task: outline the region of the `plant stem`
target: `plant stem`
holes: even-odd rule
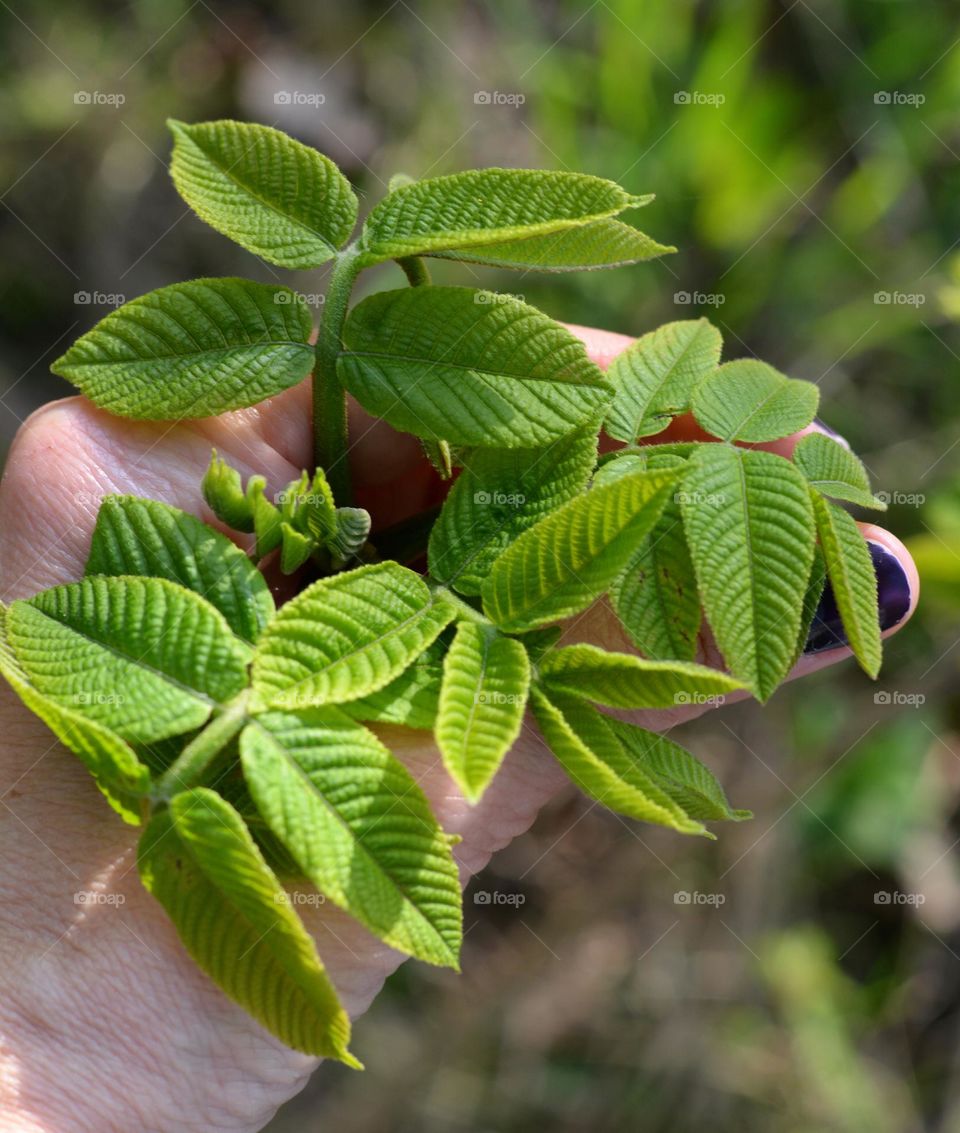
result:
[[[404,272],[411,286],[429,285],[431,281],[428,269],[422,258],[417,256],[402,257],[396,261]]]
[[[337,254],[327,291],[315,350],[316,360],[313,379],[314,464],[324,469],[338,505],[349,506],[352,498],[348,451],[347,398],[336,372],[336,362],[342,347],[342,333],[353,284],[360,269],[358,248],[351,246]]]
[[[167,801],[175,794],[198,784],[213,761],[245,724],[249,694],[246,689],[222,709],[193,740],[185,746],[181,753],[156,782],[155,797]]]
[[[491,621],[480,611],[476,609],[463,599],[441,584],[434,582],[428,578],[427,582],[431,591],[435,597],[455,607],[457,611],[459,619],[472,621],[478,624],[486,626],[492,626]]]

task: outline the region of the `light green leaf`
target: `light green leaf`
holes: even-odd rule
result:
[[[201,968],[231,997],[287,1045],[311,1055],[336,1058],[357,1069],[361,1066],[348,1050],[351,1026],[311,939],[239,815],[225,800],[209,789],[199,788],[174,796],[169,808],[156,814],[139,841],[138,866],[142,883],[167,911],[184,946]]]
[[[700,383],[692,393],[691,409],[699,425],[710,434],[723,440],[755,443],[769,441],[787,436],[809,425],[815,416],[819,401],[819,388],[812,383],[788,378],[767,364],[754,359],[741,359],[723,364]]]
[[[197,728],[207,720],[214,706],[225,704],[245,687],[249,648],[233,635],[222,615],[198,595],[162,578],[90,577],[81,582],[57,587],[11,605],[7,620],[8,639],[27,678],[41,695],[106,727],[131,743],[147,743]]]
[[[815,528],[807,483],[790,462],[774,454],[719,444],[702,445],[689,462],[680,490],[685,530],[697,577],[703,608],[719,647],[734,674],[748,685],[759,699],[766,700],[790,669],[800,626],[802,607],[814,554]]]
[[[45,696],[32,685],[8,641],[6,631],[6,610],[0,607],[0,672],[26,706],[46,724],[62,743],[79,757],[90,772],[110,804],[126,822],[136,825],[141,821],[139,799],[148,793],[150,785],[149,768],[138,757],[134,750],[120,736],[77,711],[66,707]]]
[[[517,539],[518,535],[561,505],[576,497],[587,487],[596,457],[596,429],[588,428],[573,433],[545,449],[478,449],[465,458],[465,467],[451,489],[429,538],[429,565],[431,577],[466,594],[478,594],[494,559]]]
[[[675,247],[661,245],[642,232],[616,219],[603,219],[581,226],[530,238],[451,251],[430,253],[441,258],[488,265],[509,269],[560,272],[609,268],[637,263],[676,251]]]
[[[793,461],[810,483],[820,494],[854,503],[866,508],[886,510],[886,503],[872,494],[867,472],[861,461],[846,446],[822,433],[812,433],[800,439],[794,450]]]
[[[391,562],[384,562],[319,580],[281,608],[259,641],[253,661],[253,687],[262,706],[295,708],[345,702],[369,695],[387,685],[432,643],[454,616],[453,606],[434,599],[423,580],[412,571]]]
[[[166,420],[207,417],[255,404],[300,382],[312,371],[314,355],[308,342],[312,321],[305,303],[289,289],[236,278],[194,280],[171,285],[131,300],[110,313],[51,365],[52,371],[72,382],[98,406],[125,418]]]
[[[599,487],[636,472],[646,471],[648,467],[648,457],[646,453],[636,452],[631,452],[600,464],[594,474],[592,482],[594,487]]]
[[[376,293],[353,308],[343,332],[347,350],[339,356],[337,367],[341,381],[371,415],[384,418],[397,429],[457,445],[492,447],[532,447],[547,444],[596,418],[612,392],[601,371],[588,358],[582,342],[539,311],[515,299],[473,289],[428,286]]]
[[[824,499],[813,490],[811,495],[819,540],[828,576],[848,641],[862,669],[872,678],[876,678],[882,662],[882,645],[879,624],[877,582],[869,548],[857,524],[844,509]]]
[[[605,431],[614,438],[631,443],[637,438],[661,432],[675,415],[688,409],[692,392],[698,383],[718,365],[722,347],[721,333],[705,318],[668,323],[641,337],[614,359],[607,372],[616,390],[605,420]]]
[[[461,621],[446,657],[436,727],[436,738],[447,770],[470,802],[478,802],[520,732],[530,683],[530,664],[525,648],[520,643],[470,621]]]
[[[273,598],[262,574],[234,543],[193,516],[159,501],[129,496],[108,496],[101,502],[85,571],[87,575],[135,575],[165,578],[201,595],[222,613],[234,633],[252,644],[275,611]]]
[[[190,125],[170,119],[168,125],[175,139],[170,172],[180,194],[196,213],[212,227],[268,262],[290,268],[311,268],[330,260],[350,235],[356,221],[358,201],[349,184],[335,164],[320,153],[278,130],[262,125],[225,120]]]
[[[691,705],[722,702],[726,694],[744,687],[741,682],[720,671],[693,662],[648,660],[628,654],[608,651],[590,644],[577,644],[551,651],[540,663],[540,675],[548,688],[617,708],[671,708]]]
[[[690,818],[703,821],[720,820],[740,821],[752,817],[751,811],[732,809],[722,788],[708,768],[687,751],[664,736],[618,720],[609,719],[609,725],[629,753],[634,756],[653,780]]]
[[[457,870],[448,840],[433,818],[428,802],[412,776],[369,730],[332,708],[267,713],[248,725],[241,737],[241,759],[247,784],[261,814],[306,875],[320,891],[390,945],[427,962],[457,968],[461,936],[461,896]]]
[[[815,549],[813,562],[804,595],[801,618],[792,668],[799,660],[805,649],[824,589],[826,580],[826,566],[823,554],[818,544]]]
[[[640,472],[583,493],[524,532],[496,559],[482,587],[484,612],[506,632],[523,631],[568,617],[585,608],[608,589],[628,565],[642,539],[656,522],[675,483],[675,474],[668,472]]]
[[[233,530],[248,533],[254,531],[254,517],[252,501],[248,493],[244,491],[239,471],[220,458],[214,448],[211,457],[211,461],[201,483],[204,498],[214,515]]]
[[[414,729],[433,730],[437,715],[446,647],[441,637],[429,646],[411,665],[384,687],[369,695],[343,704],[339,708],[355,720],[402,725]]]
[[[553,171],[492,168],[421,180],[395,188],[373,210],[364,225],[360,245],[365,264],[389,259],[476,247],[556,232],[615,215],[626,209],[647,203],[651,197],[634,197],[612,182],[584,174]]]
[[[679,832],[713,837],[700,822],[687,816],[680,807],[649,775],[638,760],[619,741],[609,719],[585,703],[553,692],[547,693],[535,685],[531,690],[531,705],[538,724],[549,746],[574,783],[586,794],[611,810],[639,820],[673,828]]]

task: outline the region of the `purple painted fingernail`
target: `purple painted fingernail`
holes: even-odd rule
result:
[[[813,423],[824,433],[841,444],[850,449],[850,445],[846,438],[833,429],[817,416]]]
[[[868,541],[878,585],[879,622],[881,630],[886,630],[900,623],[909,611],[911,600],[910,586],[906,572],[897,557],[881,544]],[[828,580],[813,620],[804,650],[805,655],[815,654],[847,645],[848,641],[844,631],[833,591]]]

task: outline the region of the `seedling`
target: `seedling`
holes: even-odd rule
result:
[[[792,460],[744,445],[777,440],[811,424],[819,390],[750,358],[721,363],[721,334],[705,319],[672,322],[641,337],[602,372],[569,331],[520,299],[473,288],[432,286],[424,257],[556,272],[634,264],[671,251],[618,218],[649,201],[595,176],[493,168],[418,181],[397,177],[352,242],[359,202],[331,160],[269,127],[224,121],[190,126],[174,121],[173,182],[200,218],[267,262],[296,270],[332,264],[315,346],[309,306],[294,290],[231,277],[175,283],[124,304],[76,342],[53,366],[101,408],[126,418],[171,420],[210,416],[258,403],[314,375],[315,468],[279,492],[260,475],[246,481],[214,453],[202,488],[210,507],[250,551],[190,515],[159,501],[114,495],[102,501],[83,580],[47,590],[3,611],[0,668],[20,697],[85,764],[120,817],[143,827],[138,862],[143,885],[162,903],[194,959],[225,991],[291,1047],[359,1065],[348,1050],[350,1023],[286,888],[307,881],[391,946],[431,964],[458,966],[462,901],[452,847],[415,780],[374,733],[379,722],[433,731],[447,770],[471,803],[481,798],[518,735],[528,706],[558,760],[584,793],[629,817],[704,836],[710,821],[739,818],[710,771],[674,742],[599,709],[665,709],[745,689],[764,702],[796,662],[828,576],[854,653],[872,677],[881,663],[876,587],[868,549],[853,519],[834,499],[877,508],[863,465],[844,446],[818,433],[799,442]],[[415,434],[451,486],[435,522],[379,533],[350,496],[346,395],[396,429]],[[607,596],[637,654],[559,643],[557,626]],[[411,284],[348,304],[359,272],[393,260]],[[278,611],[260,568],[265,561],[314,580]],[[656,443],[675,416],[690,413],[716,442]],[[702,613],[730,671],[697,664]],[[598,456],[601,432],[625,446]],[[426,551],[427,574],[409,568]]]

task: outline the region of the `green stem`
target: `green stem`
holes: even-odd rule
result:
[[[444,586],[427,578],[428,586],[435,597],[455,607],[457,611],[458,618],[462,620],[469,620],[484,626],[492,626],[492,622],[481,612]]]
[[[327,292],[315,350],[316,360],[313,379],[314,464],[324,469],[338,505],[349,506],[352,498],[348,452],[347,398],[336,372],[336,362],[342,348],[342,334],[352,288],[360,269],[358,248],[350,246],[336,256]]]
[[[431,281],[428,269],[422,258],[417,256],[402,257],[396,261],[404,272],[411,286],[418,286],[429,285]]]
[[[181,753],[158,779],[155,788],[155,797],[168,801],[174,794],[198,785],[214,760],[241,729],[247,720],[247,704],[250,693],[246,689],[222,709],[193,740],[185,746]]]

